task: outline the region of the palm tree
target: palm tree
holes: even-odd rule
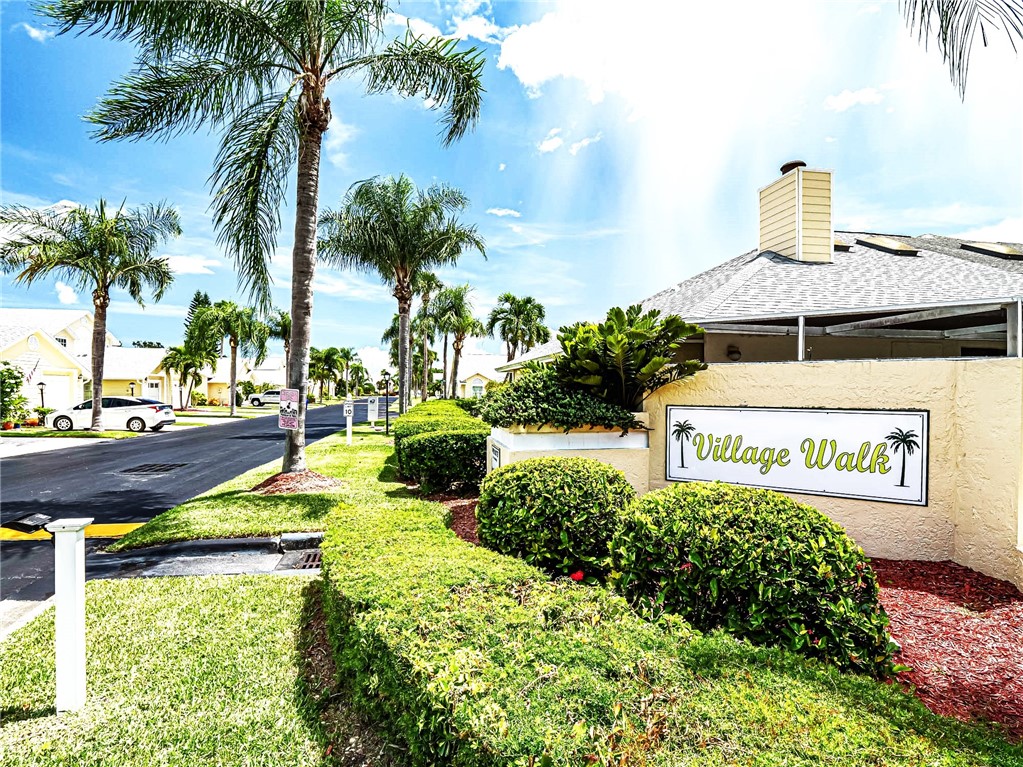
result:
[[[276,309],[270,316],[267,321],[270,338],[282,341],[283,345],[285,362],[285,371],[289,369],[290,342],[292,330],[292,323],[290,314],[286,311],[282,309]]]
[[[405,411],[410,393],[409,322],[414,280],[419,273],[439,266],[454,264],[465,249],[474,248],[485,256],[484,244],[473,226],[463,226],[454,215],[465,209],[469,201],[461,191],[447,185],[436,185],[420,191],[408,177],[402,175],[397,178],[377,178],[362,182],[350,189],[338,211],[326,210],[321,218],[323,236],[321,243],[324,258],[338,266],[376,272],[386,284],[391,285],[398,304],[399,324],[399,414]]]
[[[211,307],[200,309],[195,316],[194,340],[206,337],[227,338],[230,350],[230,415],[235,415],[237,383],[237,361],[239,349],[244,356],[252,357],[257,367],[266,358],[269,327],[258,320],[255,309],[248,307],[240,307],[232,301],[218,301]]]
[[[360,361],[355,361],[350,366],[347,374],[348,376],[349,390],[353,390],[357,393],[362,394],[364,389],[365,384],[369,382],[369,375],[367,370]]]
[[[341,376],[345,384],[345,395],[347,396],[349,392],[349,382],[351,369],[354,364],[361,362],[358,354],[353,348],[347,347],[343,347],[337,350]]]
[[[497,306],[490,313],[486,327],[487,334],[493,337],[497,331],[499,337],[506,343],[507,361],[513,361],[520,348],[524,352],[536,345],[550,340],[550,330],[544,325],[545,311],[544,306],[529,296],[519,298],[508,292],[499,295]]]
[[[430,312],[431,297],[441,290],[444,286],[440,279],[432,272],[419,272],[414,287],[415,292],[420,296],[420,311],[419,315],[422,338],[422,359],[427,360],[431,357],[429,347],[436,329],[436,323]],[[426,401],[429,394],[429,370],[425,370],[422,381],[422,401]]]
[[[906,488],[905,481],[906,455],[912,455],[914,451],[920,447],[914,430],[903,431],[902,429],[896,428],[884,438],[891,443],[894,451],[897,453],[902,451],[902,463],[900,481],[897,486]]]
[[[0,223],[11,226],[0,246],[0,272],[16,273],[15,282],[30,285],[39,279],[55,276],[81,291],[91,291],[94,313],[91,356],[92,378],[92,430],[102,430],[102,386],[105,358],[107,314],[112,288],[124,290],[142,307],[144,290],[152,291],[153,301],[159,301],[173,280],[167,259],[152,255],[158,245],[181,233],[178,212],[162,203],[127,210],[122,206],[110,216],[102,198],[94,209],[76,207],[69,210],[36,210],[17,205],[0,207]]]
[[[445,329],[450,331],[452,335],[453,358],[450,382],[450,389],[453,398],[457,398],[457,377],[460,357],[466,337],[480,337],[486,334],[486,330],[482,323],[472,315],[473,307],[468,295],[473,290],[467,283],[452,295],[457,299],[447,307],[452,313],[446,319]]]
[[[99,126],[95,135],[101,140],[165,138],[214,126],[222,131],[222,143],[210,179],[213,190],[212,212],[219,239],[237,263],[240,281],[267,309],[269,301],[269,259],[275,249],[282,207],[291,171],[297,165],[297,174],[290,316],[293,321],[288,385],[299,390],[299,429],[286,431],[283,472],[303,471],[308,352],[310,348],[321,144],[333,116],[326,90],[335,79],[361,78],[368,93],[392,92],[405,97],[419,96],[443,111],[444,145],[454,142],[478,121],[483,90],[481,76],[485,56],[475,48],[459,51],[455,39],[417,37],[412,32],[383,46],[383,21],[390,8],[383,0],[321,0],[317,2],[280,2],[276,0],[120,0],[56,0],[41,10],[57,22],[59,35],[74,30],[135,42],[141,47],[133,72],[114,86],[87,119]]]
[[[176,371],[178,375],[180,406],[183,411],[186,407],[186,401],[190,404],[192,391],[195,385],[201,383],[203,369],[207,367],[215,367],[218,352],[207,346],[190,346],[187,342],[183,345],[169,348],[161,361],[160,367],[168,371]],[[185,389],[187,384],[187,397]]]
[[[471,289],[467,284],[443,288],[438,294],[432,314],[438,330],[443,333],[443,385],[442,398],[447,398],[454,395],[448,388],[448,344],[452,323],[460,316],[472,313],[468,301],[468,295]]]
[[[684,442],[689,441],[696,430],[688,419],[681,422],[676,422],[672,431],[672,437],[679,442],[680,448],[680,468],[686,468],[684,461]]]

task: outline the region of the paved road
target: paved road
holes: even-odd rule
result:
[[[208,427],[146,435],[136,439],[115,441],[93,446],[7,458],[1,462],[2,499],[0,517],[3,522],[37,511],[53,517],[93,517],[96,523],[143,522],[188,499],[261,464],[281,458],[284,434],[277,428],[275,408],[267,416]],[[38,600],[47,598],[52,592],[53,579],[52,544],[48,541],[0,541],[0,599]],[[341,405],[310,409],[307,419],[307,443],[311,443],[344,428]],[[143,464],[178,464],[165,473],[124,473]],[[365,422],[366,404],[357,402],[354,422]],[[87,541],[89,549],[101,544]]]

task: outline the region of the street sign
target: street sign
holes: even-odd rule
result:
[[[378,397],[370,397],[368,400],[368,409],[367,418],[372,424],[379,416],[378,412],[379,399]]]
[[[283,389],[280,391],[279,414],[278,426],[282,429],[299,429],[298,409],[299,397],[299,390],[295,389]]]
[[[343,413],[346,418],[354,415],[354,402],[346,401],[343,406],[344,408]]]

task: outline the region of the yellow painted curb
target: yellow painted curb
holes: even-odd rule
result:
[[[95,524],[85,527],[85,538],[115,538],[120,537],[137,528],[141,527],[143,523],[120,523],[116,524]],[[43,530],[29,534],[19,532],[5,528],[0,528],[0,541],[43,540],[51,539],[51,534]]]

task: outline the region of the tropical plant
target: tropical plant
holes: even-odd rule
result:
[[[478,319],[470,315],[465,315],[454,318],[449,326],[452,334],[452,343],[453,355],[451,377],[450,381],[452,396],[457,398],[458,370],[464,344],[466,339],[470,337],[483,337],[486,333],[485,327]]]
[[[684,442],[689,441],[696,430],[688,419],[687,420],[676,422],[674,425],[671,433],[673,438],[679,442],[680,452],[680,468],[685,468],[684,457]]]
[[[408,405],[410,393],[410,369],[409,360],[410,332],[409,323],[414,281],[419,273],[444,265],[454,264],[465,249],[474,248],[485,256],[484,244],[473,226],[462,225],[455,215],[466,208],[469,201],[463,193],[453,187],[439,184],[420,191],[405,174],[397,178],[374,178],[354,186],[346,196],[339,211],[326,210],[321,218],[323,258],[338,266],[376,272],[385,283],[391,286],[398,304],[399,324],[399,412],[403,413]]]
[[[948,67],[951,80],[964,99],[972,47],[978,30],[985,48],[988,44],[989,31],[1004,31],[1015,52],[1017,39],[1023,43],[1023,4],[1018,0],[904,0],[900,3],[908,27],[927,47],[932,37],[936,37],[940,54]]]
[[[310,380],[319,384],[319,403],[323,402],[325,386],[329,383],[336,383],[342,374],[343,368],[343,362],[340,350],[336,347],[328,347],[324,349],[318,349],[313,346],[310,350],[309,372]]]
[[[565,384],[583,389],[606,401],[615,403],[633,411],[638,411],[649,394],[667,384],[692,375],[706,368],[705,364],[694,360],[675,362],[685,338],[701,332],[699,327],[686,323],[676,315],[668,315],[661,319],[659,310],[644,311],[638,303],[625,310],[618,307],[610,309],[605,322],[597,325],[580,323],[560,328],[558,337],[562,353],[555,358],[554,365],[559,377]]]
[[[432,313],[436,327],[443,335],[443,365],[444,373],[442,398],[453,396],[453,392],[448,387],[448,372],[450,368],[448,364],[448,347],[452,324],[457,317],[467,314],[471,314],[471,305],[468,298],[471,288],[468,284],[444,287],[437,295]]]
[[[6,422],[19,420],[28,398],[21,394],[21,390],[24,384],[24,374],[21,368],[8,361],[0,361],[0,421]]]
[[[520,298],[507,291],[499,296],[497,306],[491,311],[486,324],[486,332],[491,336],[497,335],[506,345],[507,361],[512,361],[520,350],[526,352],[536,345],[550,341],[550,330],[544,325],[545,311],[544,306],[529,296]]]
[[[368,371],[360,361],[355,361],[350,366],[347,374],[348,378],[349,390],[360,394],[365,392],[366,383],[370,383]]]
[[[337,348],[337,358],[339,365],[339,374],[341,379],[344,383],[344,393],[346,397],[350,390],[350,374],[352,366],[361,361],[358,354],[353,348],[347,347]]]
[[[160,367],[169,372],[173,371],[177,372],[178,376],[180,407],[184,411],[186,401],[190,402],[193,388],[202,382],[202,372],[205,367],[214,368],[217,360],[217,353],[207,345],[193,343],[189,344],[186,339],[186,344],[169,348],[160,363]],[[187,384],[187,395],[185,388]]]
[[[237,360],[239,351],[247,357],[252,357],[258,366],[266,357],[269,328],[258,319],[256,310],[250,307],[240,307],[232,301],[218,301],[213,306],[200,309],[196,314],[194,325],[194,339],[186,338],[186,346],[192,339],[201,349],[202,339],[212,337],[227,339],[230,351],[230,414],[234,416],[237,399]]]
[[[912,455],[914,451],[920,447],[917,440],[918,436],[913,429],[905,431],[900,428],[896,428],[884,438],[892,445],[894,452],[902,452],[902,462],[900,480],[897,486],[901,487],[905,487],[905,479],[906,459],[907,455]]]
[[[42,10],[57,22],[59,35],[74,30],[135,42],[141,47],[134,70],[111,90],[87,119],[98,125],[99,140],[165,138],[215,125],[223,138],[211,177],[213,218],[220,242],[237,262],[240,284],[251,290],[263,309],[269,304],[269,259],[274,252],[289,175],[297,163],[296,196],[290,315],[293,321],[288,386],[300,390],[299,429],[286,431],[283,472],[305,470],[305,411],[308,351],[310,346],[321,144],[333,116],[327,90],[334,81],[348,77],[361,79],[368,93],[392,92],[404,97],[422,96],[434,108],[443,108],[444,144],[460,138],[478,120],[483,90],[480,80],[485,57],[474,48],[460,51],[454,38],[424,38],[411,33],[382,47],[384,19],[390,9],[384,0],[281,2],[277,0],[193,0],[189,2],[88,0],[55,0]]]
[[[433,340],[437,327],[437,322],[430,310],[431,298],[444,287],[443,282],[432,272],[427,271],[418,273],[413,286],[415,292],[420,298],[419,322],[422,339],[422,360],[430,361],[432,357],[429,346]],[[422,401],[425,402],[429,397],[430,370],[423,370],[422,383]]]
[[[285,364],[285,370],[289,370],[290,356],[290,346],[292,330],[292,322],[290,314],[286,310],[280,309],[276,309],[269,316],[266,323],[269,329],[269,334],[270,338],[281,341],[283,345]]]
[[[166,259],[152,255],[158,245],[181,233],[178,212],[162,203],[127,210],[122,206],[109,216],[105,201],[101,199],[95,208],[75,207],[68,210],[47,209],[37,210],[15,205],[0,207],[0,223],[12,226],[0,246],[0,269],[5,273],[16,273],[15,282],[31,285],[40,278],[58,277],[79,290],[92,292],[94,319],[91,350],[92,362],[92,430],[102,430],[102,386],[105,356],[107,315],[111,289],[124,289],[141,307],[144,291],[152,291],[153,301],[159,301],[174,278]]]

